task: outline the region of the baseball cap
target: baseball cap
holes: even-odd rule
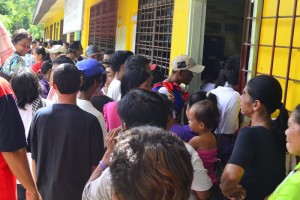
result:
[[[188,70],[195,73],[201,73],[203,71],[205,67],[201,65],[196,64],[194,60],[190,57],[186,55],[181,55],[177,57],[172,61],[172,70],[175,71],[184,70]]]
[[[98,47],[94,46],[95,45],[91,45],[87,47],[86,52],[86,56],[91,56],[96,54],[100,54],[101,53]]]
[[[97,60],[90,58],[77,62],[76,66],[79,70],[83,72],[83,74],[87,77],[99,74],[106,74],[106,72],[103,66]]]
[[[61,45],[55,45],[50,49],[45,50],[50,53],[66,53],[66,49]]]

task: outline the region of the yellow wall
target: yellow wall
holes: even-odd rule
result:
[[[299,66],[300,62],[300,50],[294,49],[291,56],[290,71],[287,76],[287,72],[289,57],[289,48],[280,48],[276,47],[274,51],[273,68],[271,72],[272,52],[272,48],[268,47],[259,47],[259,51],[257,67],[257,71],[262,73],[271,74],[278,76],[287,77],[294,79],[300,80],[300,70]],[[284,46],[289,46],[291,38],[292,20],[291,18],[282,18],[278,20],[278,23],[276,41],[275,45]],[[300,103],[300,82],[288,81],[287,94],[286,106],[288,110],[293,110],[296,105]],[[261,44],[271,45],[273,44],[275,24],[275,19],[262,19],[262,25],[260,39]],[[280,4],[279,16],[290,16],[293,14],[294,4],[294,0],[286,0]],[[264,16],[276,16],[276,3],[272,0],[265,0],[264,4],[263,13]],[[300,48],[300,19],[297,17],[296,22],[294,35],[293,42],[293,46]],[[278,78],[284,91],[285,89],[286,80]],[[300,13],[300,4],[298,2],[297,12],[298,16]]]
[[[188,37],[189,12],[190,8],[190,0],[175,0],[174,10],[173,17],[173,26],[172,35],[171,52],[170,59],[171,61],[177,56],[181,54],[186,54]],[[171,68],[170,70],[170,74],[172,72]]]

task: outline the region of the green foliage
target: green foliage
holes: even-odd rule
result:
[[[0,0],[0,19],[8,31],[11,33],[20,28],[23,28],[27,30],[32,34],[33,38],[41,38],[43,34],[43,26],[39,25],[33,25],[32,22],[32,18],[36,2],[36,0]]]

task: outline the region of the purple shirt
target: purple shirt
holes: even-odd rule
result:
[[[178,137],[182,139],[183,141],[188,142],[195,136],[197,136],[197,133],[195,133],[191,131],[189,125],[186,125],[174,124],[170,129],[171,132],[175,133]]]
[[[50,89],[49,82],[44,78],[43,77],[40,81],[40,82],[42,86],[42,90],[41,97],[45,99],[47,99],[48,94]]]

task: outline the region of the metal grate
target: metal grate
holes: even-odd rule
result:
[[[110,49],[114,50],[115,48],[116,25],[117,15],[117,0],[106,0],[96,5],[91,7],[90,12],[89,36],[89,45],[94,45],[98,47],[102,51],[106,51],[104,50]]]
[[[60,23],[60,40],[64,41],[63,42],[67,41],[67,35],[65,34],[63,34],[63,24],[64,20],[61,20]]]
[[[50,33],[49,37],[52,41],[53,40],[52,33],[53,29],[53,25],[50,25]]]
[[[299,39],[294,37],[297,31],[299,34],[299,29],[296,30],[296,22],[300,22],[300,16],[297,10],[298,0],[289,0],[290,7],[283,4],[288,3],[281,0],[273,0],[273,8],[270,3],[270,2],[263,0],[258,1],[256,9],[252,0],[246,0],[246,8],[243,39],[241,62],[240,91],[242,90],[246,83],[247,79],[254,76],[262,74],[271,75],[279,80],[282,86],[284,92],[283,97],[283,101],[286,106],[287,100],[292,103],[292,96],[288,94],[289,89],[295,89],[295,87],[300,88],[300,75],[295,75],[295,71],[299,71],[299,68],[296,57],[298,51],[300,50]],[[255,10],[257,11],[255,17],[253,13]],[[293,107],[291,104],[287,107]],[[251,35],[251,31],[255,35]],[[252,60],[248,60],[251,56]],[[293,73],[291,73],[292,67],[293,69]]]
[[[138,13],[137,27],[136,40],[136,53],[144,56],[148,58],[159,67],[162,73],[167,77],[169,73],[170,56],[171,48],[172,30],[173,18],[174,4],[174,0],[139,0]]]

